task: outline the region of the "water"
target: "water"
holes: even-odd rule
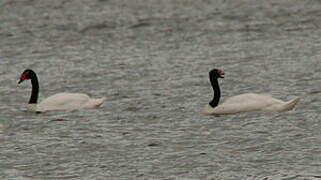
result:
[[[223,98],[247,92],[269,93],[278,98],[288,100],[321,87],[320,38],[321,34],[320,11],[321,5],[319,1],[277,0],[259,2],[254,0],[240,1],[149,0],[121,1],[112,0],[72,1],[31,0],[17,1],[1,0],[0,5],[0,38],[1,108],[0,173],[1,179],[37,180],[42,179],[249,179],[321,179],[321,155],[320,124],[321,100],[320,95],[305,97],[293,111],[282,113],[270,113],[258,112],[217,117],[201,115],[202,107],[211,100],[212,94],[207,72],[214,67],[223,69],[227,75],[220,81]],[[32,68],[37,72],[40,80],[40,99],[59,92],[83,92],[95,97],[107,96],[107,100],[102,108],[77,111],[59,111],[36,114],[24,112],[30,94],[31,86],[29,82],[17,85],[18,76],[25,68]]]

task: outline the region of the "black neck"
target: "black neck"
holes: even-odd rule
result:
[[[29,104],[37,104],[38,97],[39,91],[39,86],[38,79],[35,73],[30,73],[29,75],[31,80],[32,88],[31,96],[29,102]]]
[[[211,84],[214,92],[214,96],[212,100],[209,104],[210,106],[214,108],[214,107],[218,106],[221,94],[220,92],[220,88],[218,83],[218,79],[216,78],[210,77]]]

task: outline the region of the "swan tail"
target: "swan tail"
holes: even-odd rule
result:
[[[88,102],[88,106],[93,107],[91,108],[96,108],[101,106],[104,102],[106,99],[104,96],[103,98],[91,99],[89,103]]]
[[[96,103],[96,107],[100,107],[104,102],[106,99],[105,97],[97,99],[96,98],[97,105]]]
[[[286,102],[285,103],[282,107],[283,108],[280,108],[279,112],[292,110],[300,100],[301,98],[302,97],[298,97],[294,99]]]

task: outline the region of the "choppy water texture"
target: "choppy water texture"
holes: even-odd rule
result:
[[[1,0],[0,5],[0,103],[0,120],[3,132],[0,142],[0,179],[30,180],[57,179],[231,179],[263,180],[288,179],[321,179],[321,99],[320,95],[306,97],[298,105],[296,110],[283,113],[266,113],[260,112],[216,117],[201,115],[200,110],[211,100],[212,92],[208,78],[208,71],[215,67],[223,69],[226,74],[225,79],[220,80],[223,98],[246,92],[269,93],[278,98],[287,100],[321,87],[321,2],[316,0],[307,1],[297,0],[242,1],[176,0],[41,0]],[[25,112],[25,105],[29,98],[31,87],[30,82],[17,85],[17,79],[25,68],[33,68],[40,78],[41,98],[60,92],[83,92],[95,97],[106,96],[108,99],[102,108],[77,111],[60,111],[37,114]]]

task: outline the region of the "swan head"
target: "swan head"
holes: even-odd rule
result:
[[[224,72],[223,70],[218,69],[214,69],[212,70],[211,70],[209,74],[211,78],[224,78],[225,73]]]
[[[18,82],[19,85],[21,83],[25,80],[31,79],[31,77],[35,74],[33,70],[29,69],[26,69],[20,76],[20,78]]]

